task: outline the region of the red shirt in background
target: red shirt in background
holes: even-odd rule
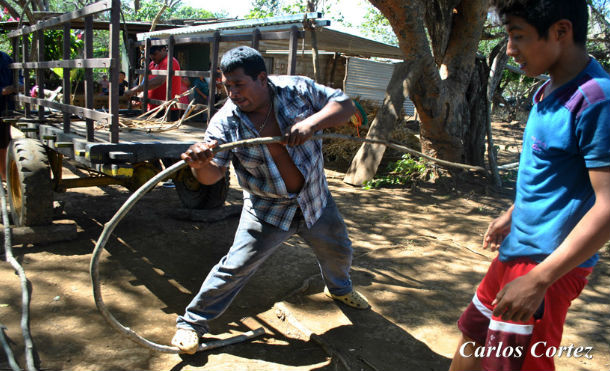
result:
[[[172,76],[172,91],[169,99],[173,99],[177,95],[181,94],[187,90],[183,84],[180,76]],[[165,100],[166,98],[166,85],[165,81],[162,85],[154,89],[150,90],[148,95],[150,99]],[[167,70],[167,66],[168,56],[166,56],[158,66],[153,60],[149,64],[149,70]],[[174,56],[173,61],[173,71],[180,70],[180,65],[177,59]],[[189,103],[187,95],[179,99],[179,102],[187,104]],[[152,104],[148,103],[148,111],[158,106],[157,104]],[[172,106],[171,110],[178,110],[177,106]],[[148,75],[149,80],[157,75]]]

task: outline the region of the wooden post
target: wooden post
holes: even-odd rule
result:
[[[288,72],[287,70],[288,75],[294,75],[296,72],[297,50],[298,34],[298,30],[296,26],[292,26],[290,33],[289,47],[288,66]]]
[[[13,56],[12,58],[14,62],[18,62],[19,58],[19,52],[18,37],[15,37],[11,39],[12,46]],[[11,72],[13,72],[13,87],[17,95],[19,92],[19,74],[20,70],[19,69],[15,69]],[[15,108],[17,108],[17,101],[15,101]],[[14,97],[9,98],[14,100]]]
[[[85,16],[85,31],[84,38],[85,58],[93,58],[93,16]],[[85,68],[84,94],[85,100],[85,107],[89,109],[93,109],[94,92],[93,85],[93,70],[90,68]],[[86,138],[87,142],[95,142],[94,133],[93,119],[86,119]]]
[[[335,88],[334,80],[335,78],[336,69],[340,53],[336,52],[335,52],[333,56],[331,69],[330,72],[329,79],[327,85],[328,86]]]
[[[211,53],[210,78],[209,90],[208,99],[208,107],[207,124],[209,124],[211,118],[215,112],[214,103],[215,105],[215,90],[216,86],[215,82],[216,78],[216,71],[218,64],[219,48],[220,38],[220,34],[217,30],[214,34],[214,39],[211,48],[212,48]]]
[[[261,37],[261,33],[259,29],[257,28],[253,31],[252,42],[252,48],[258,50],[259,50],[259,45]],[[271,71],[267,71],[270,73],[271,73]]]
[[[128,84],[127,89],[130,89],[133,85],[134,78],[135,74],[135,66],[138,66],[136,53],[135,51],[134,40],[128,33],[127,37],[128,39],[127,52],[129,64],[127,71],[127,80]],[[132,107],[131,99],[129,99],[128,108],[131,109]]]
[[[38,51],[37,60],[40,64],[40,62],[44,61],[44,34],[43,30],[38,30],[36,33],[37,37]],[[44,99],[44,92],[45,88],[44,75],[42,69],[36,69],[36,79],[38,87],[38,99]],[[38,105],[38,117],[39,121],[44,121],[44,108],[42,105]]]
[[[143,61],[144,65],[143,88],[142,110],[142,114],[147,111],[148,101],[148,86],[150,70],[150,64],[148,60],[149,58],[151,46],[151,40],[146,38]]]
[[[22,62],[24,63],[29,62],[29,42],[28,35],[22,35]],[[29,97],[31,86],[29,76],[29,69],[25,68],[23,69],[24,81],[24,94]],[[28,117],[31,115],[31,107],[30,103],[26,103],[24,108],[25,112],[25,116]]]
[[[109,111],[111,115],[110,122],[110,137],[109,139],[111,143],[119,143],[119,97],[118,86],[120,63],[119,45],[120,27],[120,0],[112,0],[112,7],[110,13],[110,24],[109,28],[110,38],[110,56],[111,60],[109,88]]]
[[[174,98],[172,95],[173,79],[173,68],[174,46],[175,41],[173,35],[170,35],[168,40],[167,51],[167,65],[166,88],[166,102]]]
[[[63,24],[63,59],[67,60],[71,58],[70,54],[71,42],[71,33],[70,31],[71,27],[69,22]],[[70,68],[63,68],[63,82],[62,86],[63,92],[63,103],[69,105],[70,103],[71,88],[70,73]],[[67,112],[63,112],[63,129],[64,133],[70,133],[70,118],[71,114]]]

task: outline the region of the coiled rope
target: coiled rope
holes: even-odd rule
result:
[[[106,321],[120,333],[137,343],[156,351],[167,353],[179,353],[178,348],[170,346],[157,344],[139,335],[131,329],[123,325],[109,312],[104,303],[102,296],[99,277],[99,258],[114,229],[140,198],[153,188],[157,183],[166,179],[188,165],[184,160],[180,160],[153,177],[132,194],[110,220],[106,223],[93,251],[90,266],[90,275],[92,283],[94,299],[97,307]],[[414,155],[422,157],[445,166],[453,167],[487,173],[486,169],[481,167],[457,163],[436,159],[404,146],[394,143],[382,140],[355,137],[333,133],[313,135],[310,139],[340,139],[386,145],[391,148]],[[266,144],[279,143],[284,140],[281,136],[272,137],[256,138],[222,144],[212,149],[216,153],[239,147],[254,146]],[[263,334],[264,330],[260,328],[226,340],[200,345],[198,351],[206,350],[239,342]]]
[[[0,183],[0,193],[2,213],[2,220],[4,227],[4,236],[6,260],[14,269],[18,275],[20,280],[22,295],[22,306],[21,327],[24,340],[25,348],[26,365],[28,371],[33,371],[37,370],[35,363],[34,350],[34,346],[29,328],[29,318],[30,292],[28,286],[28,281],[24,270],[14,257],[12,251],[11,233],[7,207],[6,196],[4,188]],[[10,367],[15,371],[21,370],[15,360],[11,349],[6,339],[4,332],[5,326],[0,323],[0,339],[8,359]]]

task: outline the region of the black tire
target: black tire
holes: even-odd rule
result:
[[[23,138],[10,141],[7,153],[7,180],[8,200],[14,225],[23,226],[45,225],[52,223],[53,215],[53,191],[48,158],[44,147],[40,141],[28,138]]]
[[[227,198],[230,180],[228,168],[224,178],[212,185],[201,185],[192,174],[190,168],[181,169],[173,181],[180,200],[184,207],[191,209],[210,209],[222,206]]]

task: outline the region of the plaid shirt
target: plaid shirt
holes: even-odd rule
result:
[[[311,228],[319,218],[326,204],[329,193],[323,165],[322,140],[310,140],[301,145],[285,147],[291,158],[306,180],[299,194],[289,193],[266,145],[239,148],[217,153],[213,161],[219,166],[226,167],[231,160],[244,195],[244,209],[266,222],[287,232],[299,205],[302,210],[307,227]],[[342,92],[317,84],[309,78],[297,76],[269,76],[274,103],[275,116],[282,134],[295,123],[319,111],[330,101],[342,102],[350,98]],[[206,132],[205,141],[217,140],[218,144],[259,137],[259,133],[247,116],[231,100],[227,100],[224,106],[214,115]]]

